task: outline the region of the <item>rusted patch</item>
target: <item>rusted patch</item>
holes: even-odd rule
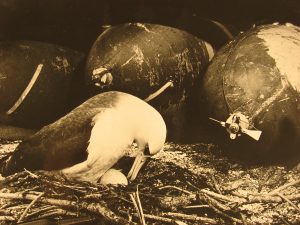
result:
[[[66,74],[69,74],[71,72],[70,65],[68,61],[65,57],[57,56],[55,57],[55,61],[51,62],[52,67],[53,65],[54,70],[61,71],[62,71]]]

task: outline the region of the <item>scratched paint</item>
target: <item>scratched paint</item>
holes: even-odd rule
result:
[[[145,24],[139,23],[134,24],[136,25],[136,26],[141,28],[147,32],[151,32],[147,27]]]
[[[158,86],[160,85],[159,80],[160,82],[159,77],[159,72],[157,70],[153,69],[149,71],[149,84],[152,88],[154,86]]]
[[[189,49],[185,48],[187,49],[185,49],[180,53],[175,56],[178,58],[178,65],[180,69],[181,69],[185,68],[188,73],[193,72],[193,66],[191,62],[190,61],[189,53]]]
[[[136,55],[135,54],[131,56],[126,62],[122,64],[122,68],[123,67],[127,65],[133,60]]]
[[[140,46],[134,45],[132,49],[135,54],[135,57],[134,58],[137,63],[141,66],[144,62],[144,55],[142,51],[139,47]]]
[[[300,56],[300,29],[297,27],[292,25],[286,26],[273,26],[267,29],[263,29],[258,32],[258,37],[264,40],[265,44],[268,49],[267,51],[270,56],[275,60],[277,68],[278,68],[282,75],[286,76],[292,86],[296,91],[300,92],[300,60],[299,62]]]
[[[258,110],[254,112],[251,116],[253,118],[258,115],[265,110],[280,97],[285,89],[288,85],[287,81],[282,78],[281,81],[282,87],[278,90],[270,97],[264,101],[258,109]]]

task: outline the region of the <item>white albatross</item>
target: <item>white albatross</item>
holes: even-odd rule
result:
[[[111,91],[94,96],[73,110],[65,116],[53,123],[44,127],[38,132],[19,144],[15,151],[6,159],[0,165],[0,170],[3,176],[6,176],[21,171],[25,168],[31,170],[58,170],[68,178],[95,183],[108,170],[125,155],[129,148],[133,143],[137,143],[137,149],[134,153],[135,159],[131,169],[128,174],[129,180],[134,180],[145,161],[148,157],[157,153],[162,149],[166,139],[166,126],[164,121],[160,114],[151,106],[142,100],[132,95],[126,93]]]

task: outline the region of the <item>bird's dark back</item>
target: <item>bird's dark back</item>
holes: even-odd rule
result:
[[[73,110],[65,116],[53,123],[44,127],[39,131],[21,143],[13,154],[7,167],[3,172],[5,176],[5,171],[9,174],[22,170],[24,168],[34,170],[40,169],[51,170],[61,169],[75,164],[85,160],[87,156],[86,150],[90,138],[91,130],[93,126],[92,122],[95,115],[99,113],[104,113],[106,109],[114,106],[117,101],[119,95],[123,93],[113,92],[109,92],[97,95],[88,100]]]

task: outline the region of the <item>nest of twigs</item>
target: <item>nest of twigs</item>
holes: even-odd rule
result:
[[[135,182],[126,187],[112,187],[71,181],[55,173],[36,171],[25,171],[6,178],[1,182],[0,199],[0,219],[3,224],[11,224],[48,218],[59,224],[74,224],[74,221],[89,221],[93,224],[232,224],[294,224],[300,221],[300,179],[299,172],[279,167],[243,166],[226,158],[215,146],[207,144],[185,145],[166,144],[165,149],[157,155],[143,168]],[[2,149],[8,145],[2,145]]]

